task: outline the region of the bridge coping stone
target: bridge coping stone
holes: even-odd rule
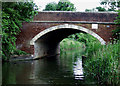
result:
[[[47,13],[54,12],[52,13],[59,12],[57,13],[61,12],[60,13],[64,12],[69,13],[69,12],[72,13],[70,12],[75,13],[112,13],[113,15],[113,13],[117,14],[119,12],[111,12],[107,11],[101,12],[87,12],[75,11],[37,11],[40,12],[49,12]]]

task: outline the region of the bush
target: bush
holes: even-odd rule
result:
[[[61,41],[60,46],[60,48],[61,52],[66,50],[70,50],[82,48],[83,44],[78,41],[73,40],[68,38],[65,38],[65,39]]]
[[[26,22],[30,21],[37,12],[37,10],[36,12],[37,8],[36,5],[32,2],[3,2],[2,5],[2,59],[5,60],[9,60],[10,56],[15,54],[16,50],[17,52],[16,47],[16,43],[15,45],[16,38],[16,34],[17,36],[20,32],[20,29],[18,28],[21,28],[23,20],[24,21],[28,21]],[[18,52],[20,52],[19,50]]]

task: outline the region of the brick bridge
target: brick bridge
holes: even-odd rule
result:
[[[54,55],[59,53],[59,44],[61,40],[62,40],[69,35],[80,32],[87,33],[93,36],[98,39],[101,43],[101,44],[105,44],[110,41],[111,36],[112,38],[112,33],[111,31],[116,28],[116,25],[114,23],[115,18],[117,15],[117,13],[111,12],[113,13],[105,12],[96,12],[98,13],[92,12],[39,12],[34,18],[34,20],[28,23],[26,22],[23,23],[23,28],[22,26],[21,32],[17,37],[16,45],[17,49],[20,49],[27,52],[27,53],[34,54],[34,58],[40,58],[46,56]]]

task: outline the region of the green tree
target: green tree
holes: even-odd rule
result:
[[[107,0],[108,1],[104,0],[100,2],[101,6],[102,4],[103,6],[109,8],[106,10],[110,11],[114,11],[117,10],[118,7],[119,9],[120,5],[120,1],[118,0],[111,0],[113,1]]]
[[[43,11],[56,11],[57,5],[57,3],[53,2],[49,3],[48,3]]]
[[[96,9],[94,8],[92,9],[85,9],[85,12],[96,12]]]
[[[28,21],[26,22],[30,21],[37,12],[36,9],[37,11],[37,6],[32,2],[3,2],[2,5],[2,59],[5,60],[9,60],[10,56],[15,54],[16,53],[20,52],[20,50],[18,50],[17,51],[15,42],[16,40],[16,34],[17,36],[20,32],[20,29],[18,28],[21,28],[23,20],[24,21]]]
[[[99,11],[106,11],[106,9],[102,7],[101,8],[100,6],[95,8]]]
[[[42,11],[75,11],[76,9],[74,6],[74,4],[67,0],[60,0],[57,5],[55,2],[52,2],[46,5],[45,9]]]
[[[76,9],[74,6],[74,4],[67,0],[60,0],[58,3],[56,10],[59,11],[75,11]]]
[[[91,9],[87,9],[84,11],[89,12],[94,12],[96,8],[97,10],[98,11],[115,11],[119,9],[120,9],[120,1],[118,0],[114,1],[116,0],[111,1],[113,0],[109,1],[111,0],[102,0],[100,3],[101,6]],[[94,10],[93,11],[93,9],[94,9]]]
[[[93,12],[100,11],[98,12],[103,11],[108,11],[106,9],[100,6],[92,9],[85,9],[85,12]]]

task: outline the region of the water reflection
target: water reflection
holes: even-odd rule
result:
[[[51,57],[38,60],[33,61],[21,62],[7,63],[3,64],[3,71],[2,69],[3,75],[3,84],[77,84],[84,84],[84,80],[83,71],[81,55],[81,51],[68,51],[70,52],[61,53],[61,55],[59,56]]]
[[[84,76],[83,75],[83,71],[82,62],[81,58],[77,58],[77,60],[74,64],[73,69],[75,77],[75,79],[78,79],[83,80]]]

